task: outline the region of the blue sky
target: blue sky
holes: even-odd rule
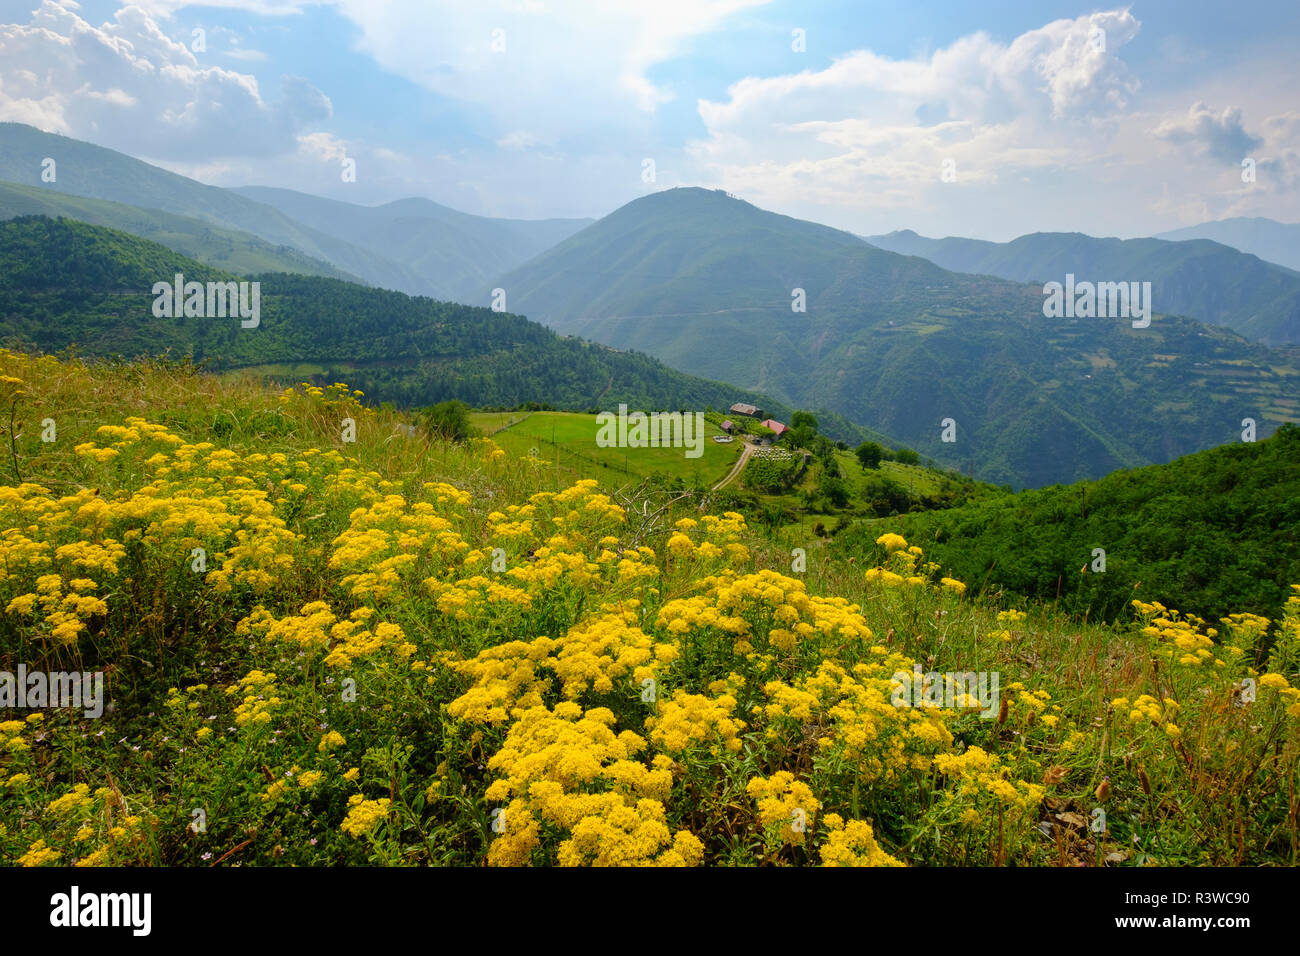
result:
[[[1237,214],[1300,220],[1300,104],[1294,89],[1300,6],[1294,3],[1155,2],[1116,6],[1060,2],[762,2],[758,0],[675,0],[587,3],[570,0],[390,0],[218,0],[213,4],[0,1],[0,116],[112,147],[217,185],[271,184],[368,204],[419,194],[472,213],[516,217],[599,216],[651,190],[685,184],[723,187],[763,207],[867,234],[910,227],[924,234],[1008,239],[1025,232],[1067,230],[1130,237]],[[355,183],[339,176],[345,157],[356,162]],[[1255,160],[1256,179],[1242,182],[1241,162]],[[804,30],[805,50],[792,49],[795,29]],[[654,181],[642,181],[646,159],[654,160]]]

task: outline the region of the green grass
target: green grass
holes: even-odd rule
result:
[[[725,433],[706,421],[703,454],[697,458],[687,458],[685,448],[602,448],[595,443],[598,431],[595,415],[564,412],[474,412],[470,421],[510,454],[525,455],[531,453],[577,475],[618,482],[620,475],[638,479],[658,474],[680,479],[690,486],[702,485],[710,487],[726,475],[740,455],[740,441],[720,445],[712,437]]]
[[[836,459],[842,474],[853,488],[856,496],[872,474],[881,474],[897,482],[914,494],[921,495],[934,495],[940,492],[940,473],[917,465],[909,465],[894,461],[882,461],[878,472],[864,471],[855,455],[850,451],[837,451]]]

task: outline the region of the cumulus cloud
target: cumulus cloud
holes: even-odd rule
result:
[[[1230,107],[1217,114],[1204,102],[1196,102],[1184,117],[1163,120],[1153,131],[1157,137],[1178,146],[1188,146],[1200,153],[1231,165],[1237,165],[1263,143],[1261,139],[1248,133],[1243,127],[1241,109]]]
[[[918,190],[941,182],[946,167],[963,183],[995,183],[1011,173],[1087,162],[1111,119],[1123,112],[1139,85],[1117,54],[1138,33],[1140,24],[1127,9],[1052,22],[1003,44],[982,32],[961,38],[924,59],[894,60],[864,49],[842,57],[822,70],[765,78],[748,77],[730,86],[725,102],[699,101],[698,108],[708,136],[689,145],[699,167],[731,190],[776,200],[796,196],[812,202],[898,206],[917,200]]]
[[[298,139],[299,152],[303,155],[318,161],[337,165],[349,156],[348,145],[343,139],[331,133],[325,132],[316,132],[302,135]]]
[[[191,160],[196,156],[268,156],[296,149],[297,135],[303,129],[332,116],[330,100],[305,79],[284,77],[282,97],[273,103],[264,98],[254,77],[215,65],[189,47],[168,37],[151,14],[136,6],[123,7],[98,28],[77,14],[77,4],[44,0],[28,24],[0,24],[0,119],[22,122],[140,155]]]

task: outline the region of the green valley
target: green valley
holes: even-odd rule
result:
[[[793,407],[825,408],[907,444],[929,457],[991,482],[1033,487],[1101,476],[1113,470],[1155,463],[1235,439],[1244,418],[1254,419],[1262,436],[1295,417],[1300,406],[1300,372],[1289,355],[1193,319],[1160,314],[1141,330],[1122,319],[1046,319],[1041,286],[946,271],[923,259],[886,252],[838,230],[770,213],[717,191],[678,187],[635,200],[499,280],[513,307],[564,332],[650,354],[681,370],[762,391]],[[943,420],[956,422],[955,442],[943,441]]]

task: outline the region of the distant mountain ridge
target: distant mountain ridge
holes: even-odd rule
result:
[[[509,220],[470,215],[422,198],[403,199],[378,206],[364,206],[278,188],[241,186],[231,191],[275,208],[307,226],[380,255],[421,276],[436,277],[437,297],[474,304],[489,303],[493,279],[592,223],[590,219]]]
[[[238,273],[281,271],[346,279],[356,281],[360,279],[322,260],[313,258],[288,245],[274,245],[250,233],[225,228],[200,219],[104,200],[93,199],[39,187],[0,182],[0,220],[32,215],[70,218],[96,225],[119,229],[154,241],[214,267]]]
[[[0,180],[167,212],[250,233],[271,243],[291,246],[308,256],[325,261],[372,284],[390,288],[418,286],[423,280],[401,267],[356,246],[296,223],[278,210],[219,187],[206,185],[109,149],[15,123],[0,123]],[[47,184],[40,181],[41,163],[47,157],[55,160],[55,182]]]
[[[1157,234],[1154,238],[1171,240],[1208,239],[1257,256],[1262,259],[1300,272],[1300,223],[1283,223],[1263,217],[1235,217],[1196,225]]]
[[[423,199],[400,200],[380,207],[367,207],[285,190],[251,187],[241,190],[210,186],[151,165],[126,154],[17,123],[0,123],[0,180],[58,195],[83,197],[168,213],[246,234],[277,247],[296,249],[304,263],[314,259],[343,276],[354,276],[369,284],[410,294],[488,304],[492,287],[483,288],[485,277],[513,267],[587,224],[588,220],[502,220],[467,215]],[[116,222],[102,206],[90,220],[129,231],[142,231],[140,213],[125,214]],[[54,159],[54,183],[42,181],[43,161]],[[173,238],[166,230],[154,231],[158,239]],[[183,243],[175,247],[187,252],[198,249]],[[22,212],[51,212],[56,210],[31,208]],[[325,271],[319,265],[302,271]]]
[[[1003,243],[957,237],[933,239],[905,230],[885,235],[863,237],[874,246],[901,254],[922,257],[952,271],[988,275],[1020,282],[1063,281],[1067,272],[1090,281],[1151,281],[1155,306],[1162,313],[1183,315],[1232,329],[1249,338],[1271,345],[1300,344],[1300,274],[1209,239],[1186,240],[1097,238],[1078,233],[1034,233]]]

